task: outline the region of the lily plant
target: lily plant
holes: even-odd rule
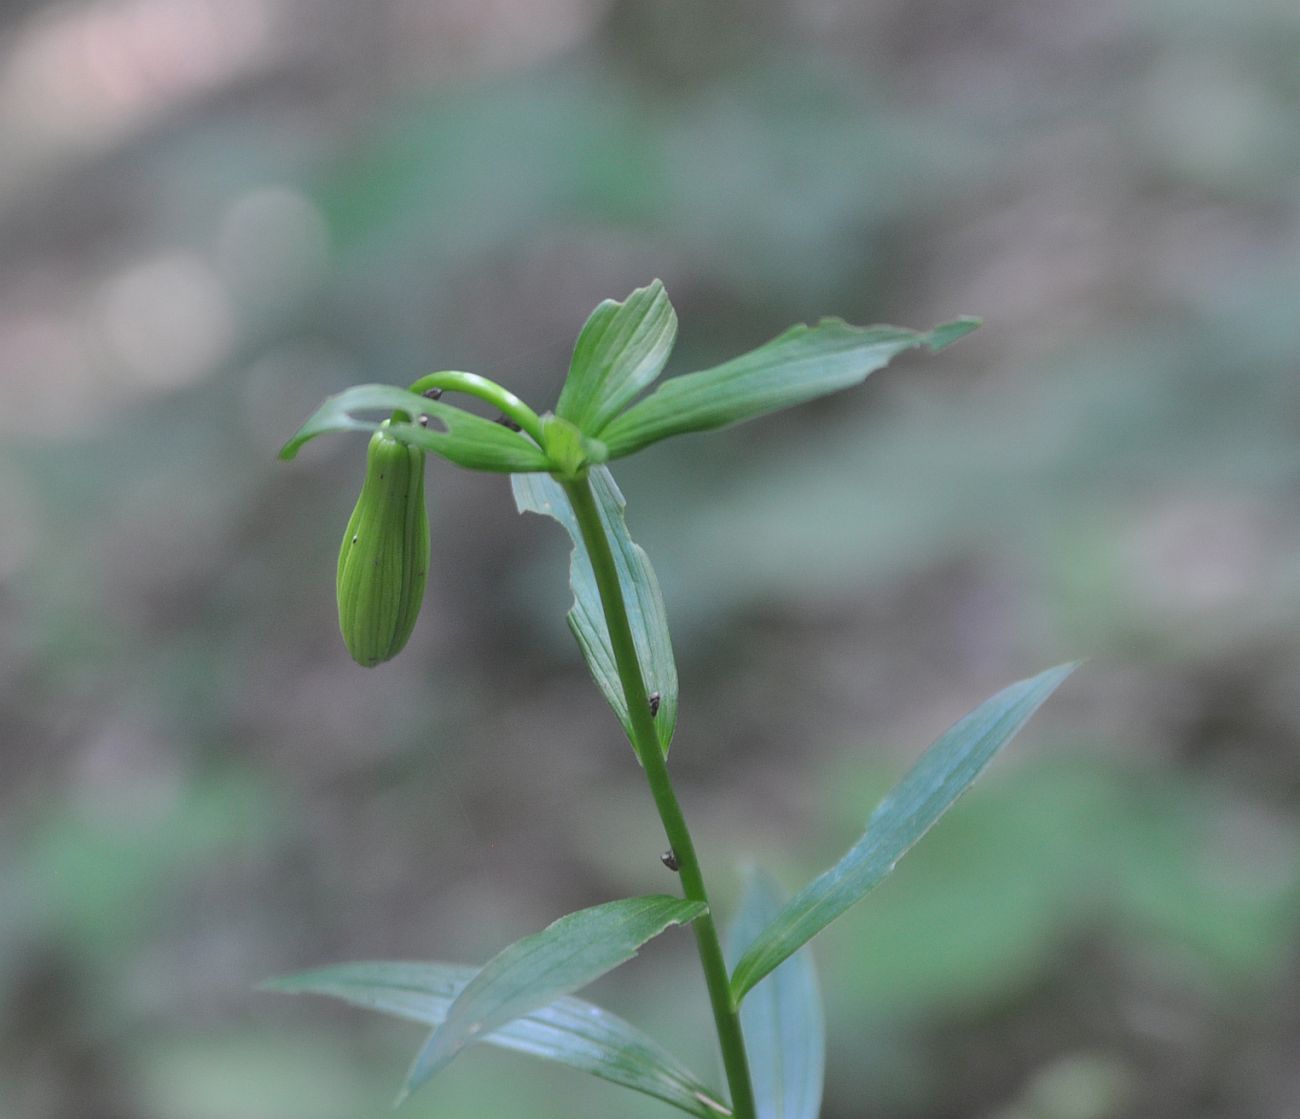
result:
[[[337,588],[340,630],[355,661],[370,668],[399,653],[415,625],[427,573],[429,541],[423,489],[424,459],[429,453],[466,468],[511,475],[517,509],[555,518],[572,539],[570,627],[597,685],[620,722],[642,769],[668,845],[662,861],[680,877],[680,892],[604,901],[566,916],[503,949],[481,966],[438,962],[368,962],[327,967],[267,983],[273,990],[324,995],[423,1025],[430,1032],[410,1066],[401,1098],[445,1068],[465,1047],[481,1043],[531,1054],[651,1096],[698,1119],[815,1119],[820,1110],[825,1059],[821,1002],[808,942],[880,883],[1075,667],[1063,665],[1010,685],[954,725],[926,751],[872,812],[865,833],[837,863],[787,898],[768,874],[753,871],[723,935],[696,846],[670,776],[669,753],[678,715],[678,682],[662,595],[647,555],[628,535],[624,502],[608,464],[673,437],[720,428],[853,387],[908,349],[941,350],[979,325],[966,317],[923,332],[890,326],[856,327],[834,318],[792,327],[763,346],[708,369],[668,378],[655,387],[675,341],[678,318],[657,280],[620,302],[606,300],[593,311],[578,337],[566,381],[553,410],[539,414],[503,386],[477,374],[447,370],[421,377],[407,388],[362,384],[325,400],[281,452],[291,459],[305,442],[326,432],[361,431],[371,435],[364,486],[340,548]],[[725,1087],[708,1082],[632,1024],[572,995],[634,956],[642,944],[674,925],[690,925],[712,1011]],[[449,403],[455,393],[481,400],[501,415],[495,421]]]

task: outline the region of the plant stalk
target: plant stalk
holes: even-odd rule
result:
[[[478,374],[456,371],[443,371],[425,375],[412,384],[408,390],[420,395],[431,389],[462,393],[473,396],[490,403],[541,445],[542,435],[540,419],[535,412],[516,395],[495,382]]]
[[[685,897],[710,905],[695,846],[671,782],[665,758],[659,742],[613,556],[587,476],[577,480],[560,480],[571,503],[595,574],[631,726],[633,745],[643,765],[655,804],[678,867]],[[692,923],[709,996],[735,1119],[757,1119],[749,1069],[737,1005],[732,1001],[728,973],[711,907]]]

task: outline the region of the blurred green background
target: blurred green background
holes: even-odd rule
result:
[[[743,0],[96,0],[27,2],[0,14],[0,1116],[28,1119],[338,1119],[385,1115],[420,1031],[326,1004],[254,992],[261,977],[327,962],[381,957],[478,961],[571,908],[675,887],[636,764],[566,634],[566,543],[555,525],[516,516],[505,480],[430,464],[434,565],[424,615],[405,656],[373,672],[354,667],[335,631],[332,567],[364,462],[362,440],[320,440],[290,467],[273,456],[324,393],[451,367],[493,374],[541,409],[554,401],[578,327],[596,302],[662,276],[682,320],[671,374],[705,366],[821,314],[923,327],[968,312],[986,326],[943,356],[906,358],[853,392],[721,434],[681,438],[618,466],[632,527],[664,583],[684,688],[673,766],[723,908],[751,857],[796,888],[855,840],[878,794],[949,722],[1002,685],[1064,658],[1092,658],[983,783],[872,898],[816,941],[832,1040],[825,1119],[1295,1119],[1300,1090],[1300,11],[1290,0]],[[472,1050],[406,1106],[410,1117],[666,1116],[663,1106],[509,1054]],[[590,991],[714,1077],[692,946],[675,932]]]

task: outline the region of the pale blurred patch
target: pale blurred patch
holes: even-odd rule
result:
[[[0,61],[0,135],[8,155],[0,166],[0,195],[71,157],[104,150],[158,117],[178,110],[198,96],[250,71],[267,57],[273,44],[273,5],[266,0],[103,0],[93,3],[61,3],[42,10],[21,26]]]
[[[38,284],[33,291],[17,295],[8,306],[0,307],[0,364],[3,368],[3,379],[0,383],[0,433],[12,435],[39,430],[52,436],[88,429],[102,400],[102,386],[93,382],[91,361],[87,350],[82,321],[71,306],[60,306],[53,296],[43,297]]]
[[[27,564],[38,550],[39,536],[35,507],[29,489],[15,472],[0,470],[0,584]]]
[[[1173,54],[1153,70],[1143,90],[1136,120],[1143,139],[1159,157],[1194,181],[1225,189],[1246,184],[1286,168],[1294,150],[1294,122],[1286,104],[1243,64],[1224,59],[1218,51],[1207,49],[1202,53]]]
[[[609,5],[609,0],[442,0],[434,5],[424,0],[399,0],[388,8],[399,31],[395,38],[405,54],[398,65],[421,85],[431,79],[444,80],[450,75],[477,75],[499,69],[511,69],[537,61],[579,43],[590,34]]]
[[[195,382],[207,374],[227,355],[235,335],[235,322],[227,293],[212,268],[197,256],[174,252],[137,263],[105,282],[97,300],[96,322],[114,365],[114,375],[128,386],[146,390],[168,389]]]
[[[90,431],[122,399],[192,384],[211,372],[229,353],[239,330],[228,293],[212,267],[199,256],[178,251],[136,259],[98,280],[75,276],[55,267],[9,286],[0,305],[0,433],[15,435],[39,431],[49,438]]]
[[[238,301],[251,307],[270,305],[282,307],[305,295],[323,278],[329,263],[329,238],[325,219],[319,208],[303,193],[284,186],[268,186],[239,195],[228,209],[221,224],[217,245],[218,269]]]
[[[1240,499],[1206,497],[1187,497],[1170,503],[1148,515],[1128,543],[1128,562],[1140,600],[1161,613],[1192,614],[1226,608],[1244,599],[1265,582],[1272,558],[1267,522]]]
[[[93,729],[73,758],[67,789],[69,801],[80,816],[103,824],[145,827],[176,810],[183,792],[183,769],[177,759],[175,747],[143,726],[126,722],[110,721]]]

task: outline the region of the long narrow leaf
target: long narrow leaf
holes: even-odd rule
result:
[[[738,1001],[766,975],[883,880],[902,857],[974,781],[999,749],[1010,740],[1078,665],[1069,663],[1007,687],[952,727],[930,747],[910,772],[890,791],[871,816],[865,835],[834,867],[823,873],[786,904],[750,947],[734,969],[731,982],[733,995]]]
[[[669,436],[712,429],[768,413],[855,385],[903,351],[925,345],[936,351],[977,327],[978,319],[961,319],[925,333],[891,326],[854,327],[836,318],[825,318],[815,326],[797,325],[764,345],[714,368],[671,378],[660,385],[654,392],[617,417],[599,434],[614,459]]]
[[[825,1064],[825,1023],[811,952],[807,945],[787,959],[759,984],[741,1006],[741,1021],[748,1051],[758,1119],[817,1119],[820,1112]],[[732,966],[780,911],[784,897],[775,882],[761,871],[750,870],[738,912],[728,931],[725,955]]]
[[[678,706],[678,682],[664,605],[658,582],[645,552],[630,539],[624,516],[625,502],[607,467],[597,467],[588,472],[604,528],[609,537],[647,691],[660,696],[655,726],[663,752],[667,753],[675,728]],[[574,542],[569,577],[575,600],[567,618],[594,678],[631,740],[631,725],[594,574],[573,510],[561,486],[548,476],[540,474],[518,475],[511,479],[518,510],[550,516],[563,526]]]
[[[321,434],[339,431],[375,431],[390,412],[401,411],[410,416],[429,415],[431,426],[394,422],[388,428],[393,437],[467,468],[497,472],[545,471],[550,467],[545,454],[526,436],[454,406],[422,397],[395,386],[373,384],[356,386],[327,398],[280,452],[280,458],[292,459],[303,444]],[[375,419],[362,419],[356,413],[380,412]]]
[[[568,375],[555,411],[588,435],[598,436],[603,427],[659,375],[671,351],[677,333],[677,317],[660,281],[656,280],[646,287],[637,289],[623,303],[605,299],[592,314],[578,337]]]
[[[507,947],[481,969],[454,1000],[442,1025],[436,1028],[416,1058],[407,1077],[406,1091],[411,1091],[444,1067],[465,1047],[509,1022],[575,991],[635,956],[640,946],[672,925],[691,922],[705,910],[704,904],[662,894],[610,902],[569,914],[542,930]]]
[[[504,1025],[483,1038],[484,1043],[558,1063],[662,1100],[698,1119],[714,1119],[729,1112],[716,1093],[699,1082],[675,1057],[626,1021],[590,1003],[567,996]],[[453,1002],[478,972],[477,967],[441,963],[367,962],[329,967],[271,981],[264,988],[286,993],[322,995],[430,1027],[441,1026]]]

